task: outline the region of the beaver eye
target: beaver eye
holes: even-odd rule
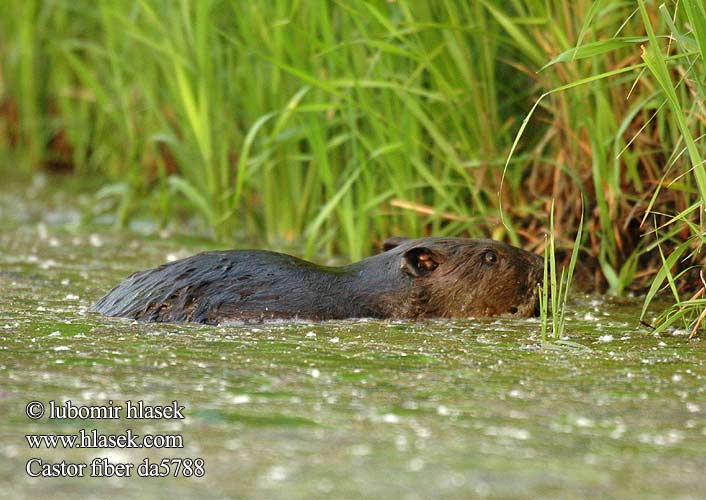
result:
[[[484,254],[484,258],[486,262],[490,264],[494,264],[498,262],[498,257],[496,253],[494,251],[490,250]]]

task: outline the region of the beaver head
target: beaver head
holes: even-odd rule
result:
[[[456,318],[506,315],[520,317],[538,316],[538,285],[543,280],[543,261],[539,256],[494,240],[458,238],[424,238],[420,239],[390,238],[385,243],[385,249],[399,255],[400,270],[411,277],[411,289],[409,295],[410,315],[414,317],[441,317]]]

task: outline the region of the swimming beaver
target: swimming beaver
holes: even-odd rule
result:
[[[120,316],[144,321],[218,323],[225,321],[257,321],[279,318],[296,318],[316,320],[354,318],[459,318],[504,315],[523,317],[535,315],[538,301],[537,284],[542,280],[543,262],[538,256],[497,241],[480,239],[430,237],[418,239],[390,238],[385,243],[384,252],[344,267],[325,267],[281,253],[257,250],[210,251],[135,273],[118,285],[92,306],[91,310],[110,316]]]

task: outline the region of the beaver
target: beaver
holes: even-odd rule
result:
[[[503,315],[521,317],[537,315],[538,296],[537,287],[543,277],[543,260],[536,255],[494,240],[444,237],[429,237],[420,239],[392,238],[385,241],[384,252],[343,267],[325,267],[282,253],[260,250],[209,251],[133,274],[93,305],[91,311],[108,315],[155,322],[190,322],[217,324],[230,321],[249,322],[276,319],[323,320],[353,318],[391,318],[408,319],[485,317]]]

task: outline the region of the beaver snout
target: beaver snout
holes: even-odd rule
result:
[[[508,286],[505,292],[500,292],[495,300],[503,300],[504,293],[511,297],[511,303],[507,312],[508,315],[518,317],[536,317],[540,315],[539,301],[540,287],[543,281],[544,261],[538,256],[510,246],[511,250],[506,257],[508,261],[508,271],[500,273],[492,278],[496,279],[494,287],[502,290],[502,285],[505,278],[504,274],[514,274],[517,278],[517,285],[513,291]]]
[[[544,259],[535,254],[531,254],[532,256],[531,263],[532,269],[530,273],[528,273],[529,286],[536,291],[534,301],[535,305],[531,315],[538,318],[541,314],[539,299],[539,295],[541,292],[541,286],[543,286],[544,270]]]

